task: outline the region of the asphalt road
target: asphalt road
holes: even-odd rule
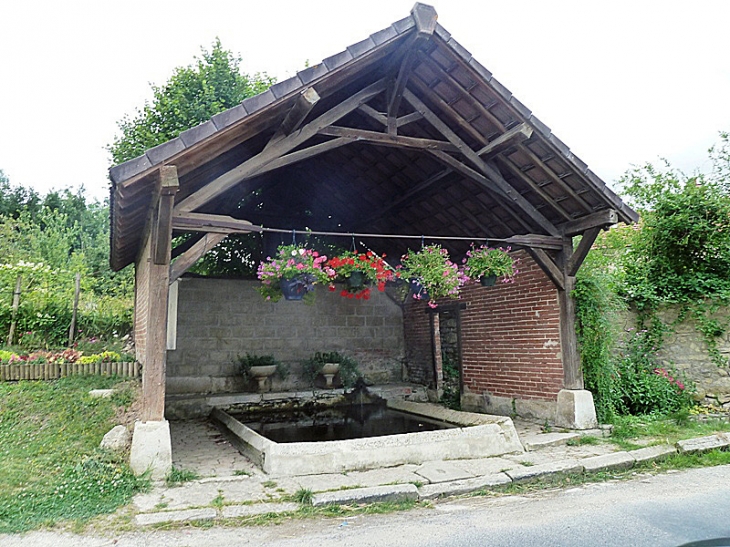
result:
[[[125,533],[107,537],[95,536],[76,536],[46,532],[37,532],[21,536],[0,536],[0,547],[67,547],[81,545],[85,547],[181,547],[218,547],[260,545],[280,547],[388,546],[407,547],[562,546],[622,546],[673,547],[696,541],[722,537],[730,538],[730,465],[649,476],[638,476],[633,480],[586,485],[577,488],[543,491],[525,496],[467,498],[436,504],[434,508],[387,515],[363,516],[351,519],[332,519],[293,521],[277,526],[246,528],[219,528]],[[730,540],[711,545],[730,545]]]

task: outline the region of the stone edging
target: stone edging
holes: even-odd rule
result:
[[[395,502],[427,500],[465,494],[506,485],[515,482],[527,482],[551,476],[572,473],[591,473],[604,471],[629,469],[638,464],[660,460],[676,454],[696,454],[730,447],[730,433],[720,433],[715,435],[679,441],[674,445],[658,445],[630,451],[617,452],[578,460],[574,459],[556,461],[523,469],[452,481],[428,484],[418,487],[413,484],[397,484],[323,492],[313,495],[312,506],[340,505],[356,503]],[[135,518],[136,524],[142,526],[170,522],[184,522],[292,512],[299,508],[300,504],[289,502],[268,502],[256,504],[225,506],[219,510],[212,508],[178,510],[138,514]]]

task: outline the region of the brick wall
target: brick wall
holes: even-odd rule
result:
[[[177,349],[167,353],[167,393],[238,391],[244,388],[233,361],[238,354],[272,354],[288,366],[291,375],[284,381],[275,380],[274,389],[294,389],[305,386],[300,376],[300,362],[316,351],[340,351],[356,357],[366,379],[375,383],[401,382],[404,350],[402,313],[400,307],[376,290],[368,301],[346,299],[319,286],[314,305],[282,300],[276,303],[265,301],[255,289],[260,285],[255,281],[182,278],[179,286],[177,328]]]
[[[141,251],[138,259],[135,264],[135,297],[134,320],[134,330],[135,352],[137,361],[144,364],[147,338],[148,299],[149,284],[150,262],[149,256],[150,252],[150,241],[148,237],[147,243]]]
[[[525,252],[517,252],[520,272],[513,283],[499,283],[495,286],[486,288],[474,283],[464,287],[459,302],[467,306],[461,312],[461,336],[464,391],[470,409],[502,413],[513,412],[512,400],[528,401],[525,413],[536,415],[549,414],[548,405],[543,405],[542,400],[554,403],[563,383],[563,371],[560,350],[559,302],[555,287],[534,261]],[[410,302],[404,312],[407,368],[410,380],[426,384],[431,383],[433,375],[430,330],[426,304],[418,302]],[[440,304],[444,306],[453,301],[444,300]]]
[[[487,289],[475,284],[465,288],[462,299],[469,305],[462,313],[462,352],[465,390],[475,393],[514,398],[555,400],[563,382],[563,371],[560,352],[559,303],[555,287],[534,261],[524,253],[517,253],[520,258],[519,271],[514,283],[500,283]]]

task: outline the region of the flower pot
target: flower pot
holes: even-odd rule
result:
[[[326,382],[326,388],[333,388],[333,381],[334,377],[337,373],[339,371],[340,365],[339,363],[324,363],[322,367],[322,373],[325,378]]]
[[[360,289],[364,287],[364,276],[363,272],[359,271],[353,271],[347,279],[347,283],[349,288],[356,289]]]
[[[290,300],[297,301],[302,300],[304,296],[308,291],[308,285],[302,277],[295,277],[291,279],[286,279],[282,278],[280,281],[281,290],[285,300]]]
[[[409,281],[410,292],[416,299],[425,301],[429,301],[430,297],[426,289],[418,278],[411,278]]]
[[[250,375],[257,380],[258,384],[258,391],[262,392],[266,390],[266,380],[276,372],[277,365],[261,365],[257,366],[251,366],[250,371]]]
[[[496,282],[497,276],[495,275],[482,275],[480,278],[480,282],[481,286],[485,287],[494,286]]]

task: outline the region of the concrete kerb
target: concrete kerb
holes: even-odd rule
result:
[[[527,482],[573,473],[594,473],[604,471],[630,469],[636,465],[661,460],[678,453],[701,453],[730,447],[730,434],[720,434],[677,442],[675,446],[659,445],[576,460],[572,459],[556,461],[545,464],[469,478],[421,485],[411,484],[392,484],[314,493],[312,505],[316,507],[347,504],[369,504],[383,502],[423,501],[500,488],[512,483]],[[140,513],[135,518],[136,523],[141,526],[170,522],[181,522],[222,518],[234,518],[268,514],[288,513],[298,510],[301,506],[295,503],[270,501],[243,505],[227,505],[219,510],[207,507],[193,509]],[[204,484],[215,481],[205,479],[197,482]]]

